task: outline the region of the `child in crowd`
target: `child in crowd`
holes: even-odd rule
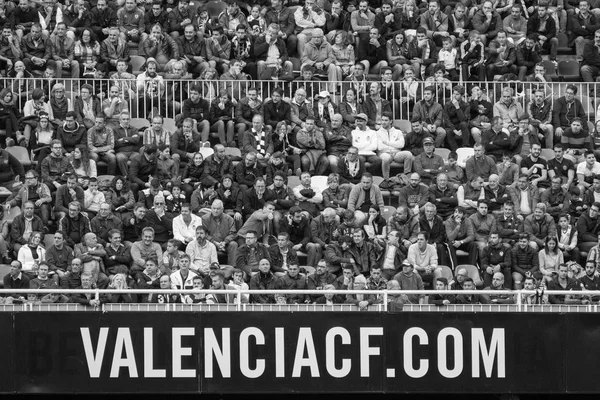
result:
[[[459,79],[459,74],[457,70],[458,51],[452,44],[452,39],[449,37],[445,37],[442,41],[442,48],[439,52],[438,57],[438,63],[444,66],[448,77],[450,81],[457,82]]]
[[[176,239],[168,239],[166,250],[163,254],[163,266],[167,273],[178,271],[179,267],[178,263],[180,256],[185,253],[179,249],[184,247],[180,241]]]
[[[181,208],[182,204],[186,202],[186,196],[182,191],[179,185],[176,185],[171,188],[171,192],[166,198],[166,204],[168,212],[175,214],[179,214],[181,212]]]
[[[250,14],[247,18],[248,25],[251,29],[251,34],[253,37],[257,37],[264,33],[267,30],[266,21],[260,12],[260,5],[253,5]]]
[[[182,296],[182,303],[187,304],[191,304],[206,303],[206,294],[202,293],[193,293],[191,294],[187,294]],[[204,287],[203,282],[203,278],[199,276],[195,276],[193,279],[193,290],[202,290]]]
[[[89,184],[88,189],[84,191],[84,211],[92,215],[88,215],[90,220],[98,213],[101,204],[105,202],[105,196],[103,192],[99,191],[98,186],[98,182],[97,178],[89,178]]]
[[[518,180],[519,175],[520,171],[518,166],[513,160],[512,154],[509,152],[504,152],[502,158],[502,162],[497,164],[497,169],[499,177],[500,177],[499,182],[502,185],[507,186],[511,186],[515,184]]]

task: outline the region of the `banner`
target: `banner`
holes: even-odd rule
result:
[[[600,381],[595,368],[599,345],[600,319],[594,314],[459,313],[434,313],[246,312],[18,312],[0,314],[0,338],[5,347],[0,362],[0,392],[35,393],[261,393],[329,393],[360,392],[407,393],[555,393],[600,392]]]

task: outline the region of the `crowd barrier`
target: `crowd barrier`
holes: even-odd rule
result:
[[[34,88],[41,88],[49,99],[53,85],[60,82],[65,85],[66,95],[73,103],[82,85],[88,82],[93,88],[93,93],[104,100],[111,86],[115,84],[120,88],[120,99],[127,103],[133,118],[147,118],[151,112],[158,110],[163,117],[176,118],[181,112],[182,102],[187,98],[191,87],[197,84],[201,86],[201,96],[211,103],[218,101],[219,90],[226,90],[237,100],[245,96],[248,88],[257,87],[259,98],[267,100],[276,87],[283,89],[283,98],[288,101],[293,98],[296,89],[300,87],[308,88],[308,101],[314,103],[319,92],[331,90],[332,82],[326,81],[300,81],[286,82],[280,81],[238,80],[234,81],[220,80],[210,81],[183,79],[164,79],[162,85],[141,84],[134,80],[88,79],[75,79],[65,78],[48,80],[40,78],[4,78],[4,86],[11,88],[17,95],[18,105],[21,109]],[[588,120],[595,123],[596,106],[595,96],[597,83],[567,82],[550,82],[546,83],[513,81],[507,82],[462,82],[466,90],[465,94],[470,96],[472,87],[477,86],[482,89],[484,98],[493,104],[499,100],[503,87],[510,86],[515,92],[515,99],[526,111],[528,102],[532,99],[532,90],[540,87],[544,89],[546,97],[554,100],[564,95],[567,85],[572,84],[579,88],[576,97],[581,101]],[[389,100],[395,119],[409,120],[413,102],[422,100],[424,88],[431,85],[436,88],[435,99],[443,105],[445,99],[452,94],[452,88],[460,83],[455,82],[438,84],[426,81],[417,81],[415,90],[408,107],[402,98],[408,95],[402,93],[404,86],[402,81],[394,82],[395,90],[381,93],[382,97]],[[338,105],[349,87],[359,88],[361,99],[369,94],[369,80],[359,85],[350,81],[335,82],[336,92],[332,94],[332,101]],[[149,95],[152,86],[156,88],[156,96]],[[232,119],[236,117],[232,111]]]

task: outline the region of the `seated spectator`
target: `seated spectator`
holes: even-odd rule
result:
[[[143,43],[143,48],[146,56],[154,58],[157,63],[157,72],[164,72],[168,70],[170,65],[179,59],[180,55],[179,51],[179,47],[176,41],[170,36],[163,32],[163,27],[159,24],[154,24],[148,37]]]
[[[502,274],[504,278],[502,283],[506,282],[508,287],[512,287],[511,262],[511,253],[509,245],[503,243],[498,232],[495,231],[490,233],[489,237],[488,244],[483,250],[481,260],[481,268],[483,276],[483,283],[484,287],[488,287],[492,285],[496,273]]]
[[[106,296],[101,296],[97,297],[96,293],[92,291],[96,286],[93,276],[90,274],[81,274],[80,282],[80,286],[76,287],[76,289],[85,289],[90,290],[90,292],[84,293],[78,293],[71,295],[71,302],[72,302],[97,308],[102,304],[106,302]]]
[[[231,59],[230,60],[231,50],[231,43],[224,31],[223,27],[219,26],[213,29],[211,37],[206,39],[206,43],[207,57],[209,61],[209,66],[216,69],[220,75],[229,70]]]
[[[249,281],[252,273],[257,271],[259,267],[259,261],[265,259],[270,261],[270,257],[268,249],[264,244],[258,242],[258,233],[255,231],[248,231],[245,235],[245,243],[238,248],[236,259],[236,268],[237,268],[245,272],[245,281]],[[270,268],[270,262],[269,264],[269,270]]]
[[[376,295],[362,294],[347,294],[345,302],[347,304],[353,304],[359,307],[360,310],[366,310],[370,305],[374,304],[377,300]],[[358,275],[354,280],[349,290],[366,290],[367,279],[362,275]]]
[[[144,13],[141,9],[137,8],[136,4],[134,0],[126,0],[124,6],[117,11],[118,26],[120,33],[120,37],[125,43],[132,42],[139,43],[145,40],[146,36],[147,36],[144,31]]]
[[[547,289],[550,293],[548,295],[548,300],[550,304],[581,304],[581,297],[572,295],[555,295],[550,291],[561,290],[570,290],[579,291],[580,287],[576,279],[570,278],[568,275],[568,267],[565,263],[558,266],[558,273],[548,284]]]
[[[42,240],[42,233],[33,230],[30,235],[27,243],[19,248],[17,256],[17,260],[21,263],[23,272],[28,275],[30,279],[34,279],[38,268],[41,262],[45,262],[46,252],[44,248],[40,244]]]
[[[126,274],[122,273],[117,273],[119,274],[114,275],[112,280],[108,287],[109,289],[121,291],[114,293],[110,293],[106,295],[106,299],[108,303],[134,303],[133,296],[132,294],[125,292],[130,289],[127,280]]]
[[[428,302],[429,304],[433,304],[439,306],[445,306],[456,302],[456,296],[451,294],[443,294],[437,293],[429,297]],[[448,290],[448,282],[447,278],[442,277],[437,279],[436,284],[436,290],[441,291]]]
[[[234,105],[231,100],[231,96],[226,92],[219,92],[219,97],[217,102],[212,103],[210,110],[210,114],[211,131],[216,131],[216,135],[223,146],[228,147],[237,147],[234,138],[234,124],[233,120],[234,116]]]
[[[514,285],[514,289],[518,290],[522,289],[522,285],[524,278],[528,273],[533,275],[538,280],[542,278],[542,274],[539,270],[539,258],[536,251],[530,245],[528,233],[523,233],[519,235],[518,246],[513,247],[511,250],[511,266]]]
[[[429,192],[427,186],[421,184],[420,176],[416,172],[409,175],[409,185],[408,185],[399,190],[398,201],[399,205],[407,207],[412,210],[415,215],[418,215],[420,211],[422,211],[429,198]]]
[[[310,42],[303,46],[301,51],[300,44],[298,49],[301,56],[302,66],[308,65],[315,68],[315,73],[319,75],[327,76],[330,83],[327,90],[333,95],[338,91],[335,82],[340,81],[342,75],[341,68],[336,66],[333,62],[333,51],[331,46],[324,38],[323,30],[319,28],[313,29]]]
[[[97,242],[97,236],[93,233],[89,232],[84,235],[80,243],[76,244],[74,248],[75,257],[81,260],[83,267],[82,271],[91,275],[99,288],[106,288],[109,283],[108,277],[106,276],[104,268],[103,259],[106,255],[106,251],[102,245]]]
[[[307,290],[322,290],[327,285],[333,284],[337,277],[328,271],[328,262],[325,260],[319,260],[316,266],[315,272],[309,275],[307,279]],[[321,297],[317,294],[310,294],[310,301],[314,302]]]
[[[392,278],[400,284],[400,290],[424,290],[423,281],[419,273],[414,273],[414,267],[407,259],[402,264],[402,271],[397,274]],[[403,295],[403,299],[405,303],[412,304],[422,304],[424,297],[424,295],[409,294],[411,295]]]
[[[329,161],[327,157],[325,139],[321,130],[315,124],[315,118],[307,117],[305,121],[305,127],[300,130],[296,136],[296,140],[300,149],[303,153],[301,159],[302,167],[303,171],[307,171],[312,174],[319,175],[323,175],[329,167]]]
[[[218,262],[216,246],[211,242],[207,240],[208,232],[206,228],[200,225],[195,229],[195,239],[187,244],[186,248],[186,252],[190,257],[191,264],[190,269],[195,273],[202,276],[208,276],[211,264]]]
[[[270,290],[279,289],[281,284],[280,281],[271,270],[270,259],[264,258],[258,262],[258,272],[252,275],[249,284],[250,290]],[[270,294],[266,295],[258,294],[254,294],[250,296],[252,303],[264,304],[275,303],[275,295]]]
[[[111,85],[108,94],[102,103],[102,108],[104,112],[105,120],[106,125],[112,129],[115,129],[119,126],[121,114],[128,112],[129,106],[129,101],[122,93],[119,85]]]
[[[58,222],[58,230],[64,231],[66,235],[65,239],[68,245],[73,248],[82,241],[84,235],[91,232],[91,226],[89,218],[81,212],[81,204],[75,200],[68,204],[68,211]]]
[[[111,229],[107,235],[109,242],[107,242],[105,247],[106,253],[105,257],[103,259],[103,263],[105,272],[109,277],[123,271],[129,272],[129,268],[132,262],[132,256],[131,258],[130,248],[125,246],[121,242],[123,236],[120,230],[115,229]],[[156,261],[154,261],[155,265],[156,265]]]
[[[110,238],[110,231],[115,230],[122,231],[123,227],[122,221],[116,216],[111,213],[111,205],[107,202],[101,202],[97,216],[91,220],[91,231],[96,234],[98,242],[104,246],[108,245]]]
[[[183,254],[180,258],[179,266],[180,268],[170,274],[171,289],[176,290],[188,290],[193,288],[193,279],[198,276],[196,273],[190,270],[191,263],[189,254]]]
[[[544,191],[541,195],[540,201],[546,206],[546,212],[556,220],[559,215],[569,210],[571,205],[570,198],[571,197],[569,192],[561,186],[562,181],[559,176],[555,175],[552,179],[551,188]],[[600,184],[600,179],[598,183]]]
[[[133,262],[130,269],[130,274],[136,281],[138,276],[144,269],[145,263],[147,259],[153,259],[157,261],[159,269],[163,269],[162,257],[163,253],[160,244],[154,242],[154,229],[150,227],[145,227],[141,233],[141,239],[132,244],[130,251]]]
[[[100,209],[101,204],[105,202],[105,197],[103,192],[99,191],[98,186],[98,180],[95,178],[91,178],[88,189],[84,191],[84,202],[83,211],[86,212],[90,219],[96,216],[96,215]]]
[[[11,207],[19,206],[22,210],[26,208],[28,202],[34,205],[34,213],[40,217],[46,227],[50,218],[50,212],[51,194],[50,190],[46,184],[38,181],[39,176],[36,170],[29,170],[24,174],[25,184],[19,189],[17,193],[10,196],[9,197],[4,205],[4,209],[8,212]],[[43,231],[47,231],[47,229],[42,229]]]
[[[476,294],[459,294],[456,298],[456,304],[490,304],[491,302],[487,295],[480,294],[474,293]],[[471,277],[465,277],[463,285],[463,289],[466,291],[472,291],[476,290],[475,283]]]
[[[181,294],[152,293],[149,296],[149,303],[167,304],[174,303],[181,303]],[[162,275],[159,279],[159,290],[168,290],[173,289],[172,278],[172,275],[181,271],[177,271],[172,274],[171,276],[167,275]],[[189,288],[193,288],[193,284]]]
[[[69,70],[71,78],[80,78],[80,65],[78,61],[74,59],[75,40],[67,36],[67,28],[65,22],[59,22],[56,26],[56,30],[55,34],[50,36],[46,43],[46,44],[50,49],[51,58],[55,61],[57,78],[61,78],[64,70]]]

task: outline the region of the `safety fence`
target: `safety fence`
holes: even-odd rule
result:
[[[118,116],[123,109],[129,110],[133,118],[146,118],[153,113],[159,112],[163,117],[176,118],[181,114],[183,101],[188,98],[192,87],[198,85],[201,97],[211,105],[219,102],[219,93],[224,90],[233,98],[233,104],[226,109],[234,122],[237,116],[235,108],[238,101],[246,96],[249,89],[256,88],[259,99],[265,101],[269,99],[273,90],[277,88],[282,89],[284,102],[293,100],[297,89],[302,88],[306,90],[306,97],[295,99],[301,102],[306,101],[309,107],[314,107],[321,92],[326,91],[330,93],[332,102],[338,105],[345,100],[349,89],[354,89],[355,98],[362,104],[370,93],[372,81],[299,81],[215,80],[165,79],[162,77],[141,79],[142,75],[135,80],[122,79],[18,78],[4,78],[4,87],[9,88],[16,94],[16,105],[21,111],[35,88],[41,88],[49,100],[52,95],[52,89],[56,83],[63,83],[66,97],[74,104],[84,84],[92,85],[92,94],[102,100],[102,110],[110,110],[107,114]],[[545,98],[553,101],[565,95],[567,85],[574,84],[578,91],[574,96],[580,100],[587,120],[595,122],[597,104],[595,98],[597,83],[568,82],[524,82],[520,81],[498,82],[473,82],[464,82],[465,99],[470,99],[473,92],[478,99],[489,101],[492,105],[501,99],[503,87],[512,87],[515,101],[526,111],[536,89],[541,88],[544,92]],[[423,100],[425,88],[431,86],[435,89],[434,97],[442,106],[452,94],[452,90],[458,83],[452,82],[414,81],[391,81],[382,83],[381,97],[389,101],[395,119],[410,120],[415,102]],[[111,87],[119,88],[111,95]],[[477,91],[474,87],[481,88],[481,94]],[[352,110],[352,106],[344,108]]]
[[[414,312],[528,312],[559,313],[563,312],[586,313],[598,313],[600,309],[598,301],[593,301],[600,296],[600,291],[550,291],[522,290],[518,291],[504,290],[447,290],[443,291],[433,290],[245,290],[239,289],[211,290],[164,290],[128,289],[124,290],[108,289],[68,289],[52,291],[41,289],[0,289],[0,296],[8,296],[23,300],[17,300],[20,304],[0,304],[0,311],[140,311],[144,312],[187,311],[191,312],[206,311],[250,311],[323,312],[349,312],[362,311],[379,312],[398,311],[398,308],[390,306],[391,302],[405,302],[397,296],[417,296],[421,299],[418,304],[403,303],[402,311]],[[28,302],[24,300],[28,294],[45,295],[49,293],[70,295],[75,294],[88,295],[90,299],[99,300],[109,294],[122,294],[145,295],[151,294],[191,296],[195,294],[202,295],[225,295],[224,303],[208,304],[154,303],[103,303],[97,306],[90,306],[68,303],[50,303]],[[243,300],[247,295],[274,296],[285,300],[286,296],[299,295],[325,295],[330,294],[336,297],[350,295],[365,295],[374,300],[372,304],[362,307],[352,304],[319,304],[266,304],[248,303]],[[434,295],[471,295],[484,296],[488,299],[503,299],[500,303],[480,304],[449,304],[441,306],[427,303],[426,299]],[[538,304],[531,299],[537,298],[541,301],[547,295],[564,296],[570,299],[564,304]],[[576,304],[585,300],[585,304]]]

